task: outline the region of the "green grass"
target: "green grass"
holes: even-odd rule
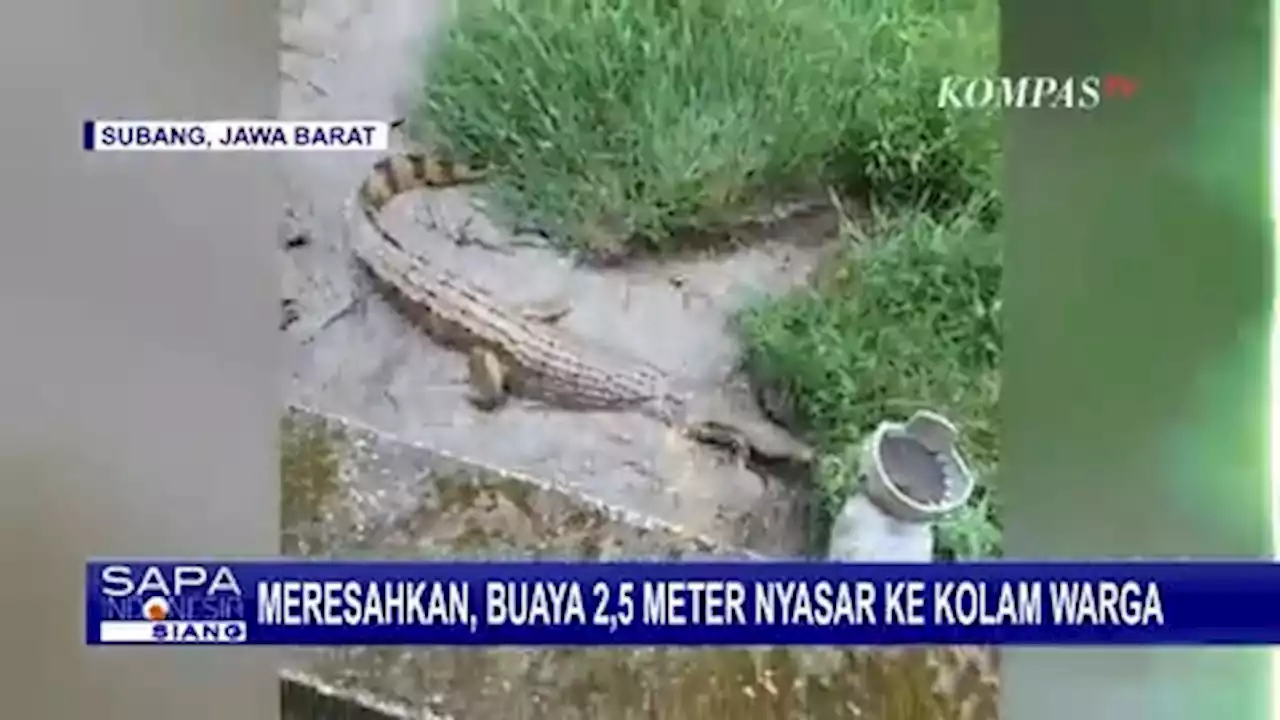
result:
[[[957,212],[942,220],[920,212],[879,219],[874,239],[862,244],[845,242],[838,259],[810,290],[762,302],[743,311],[739,321],[746,348],[745,362],[757,382],[770,389],[780,406],[824,448],[832,449],[821,464],[817,479],[828,519],[847,495],[854,473],[859,440],[884,419],[903,419],[921,407],[939,410],[963,427],[963,448],[979,478],[988,478],[998,462],[996,402],[999,390],[1001,257],[999,239],[968,212]],[[940,527],[939,544],[949,556],[970,558],[996,555],[999,548],[994,496],[984,482],[977,490],[974,503]]]
[[[983,73],[996,68],[995,1],[899,0],[519,0],[472,0],[462,3],[446,42],[432,58],[416,129],[446,143],[454,154],[495,164],[502,204],[523,221],[535,222],[580,249],[612,253],[620,242],[664,249],[681,230],[701,228],[731,218],[758,199],[827,182],[852,188],[870,187],[887,200],[914,202],[925,196],[938,207],[964,202],[973,191],[991,193],[997,137],[988,117],[943,112],[934,107],[939,78],[946,73]]]
[[[692,231],[730,221],[763,199],[828,187],[869,199],[881,216],[864,244],[844,237],[845,249],[811,291],[760,302],[740,317],[748,367],[758,380],[786,393],[800,422],[826,452],[820,483],[826,508],[836,507],[846,489],[855,438],[887,415],[900,418],[922,404],[937,407],[962,422],[968,449],[986,479],[998,465],[994,411],[1000,338],[998,322],[999,255],[991,250],[998,224],[999,126],[989,113],[937,109],[936,94],[942,75],[995,73],[998,49],[997,0],[469,0],[459,4],[446,40],[429,60],[421,106],[411,127],[457,156],[494,166],[496,200],[511,220],[540,225],[571,249],[590,255],[615,255],[620,250],[671,251]],[[944,526],[940,541],[947,556],[970,557],[998,553],[997,495],[985,482],[973,505]]]

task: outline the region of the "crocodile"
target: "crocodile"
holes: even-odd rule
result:
[[[372,167],[347,207],[352,251],[378,291],[395,309],[439,344],[467,354],[471,404],[483,411],[495,411],[513,395],[565,410],[634,411],[675,428],[694,440],[731,448],[736,453],[760,459],[808,464],[814,458],[812,449],[745,403],[732,403],[717,392],[696,392],[692,383],[646,362],[577,336],[556,324],[561,313],[540,314],[507,306],[455,273],[435,266],[410,251],[379,221],[382,210],[397,196],[416,190],[448,187],[485,181],[487,170],[420,152],[402,152],[380,159]]]

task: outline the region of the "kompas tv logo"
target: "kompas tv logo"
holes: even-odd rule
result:
[[[1138,82],[1132,77],[1115,74],[1080,76],[1005,76],[979,77],[952,75],[944,77],[939,85],[937,102],[940,109],[1043,109],[1092,110],[1112,99],[1129,99],[1137,92]]]

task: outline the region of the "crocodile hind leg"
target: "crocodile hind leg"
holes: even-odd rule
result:
[[[468,354],[468,378],[471,391],[468,400],[479,409],[492,412],[506,403],[509,375],[508,369],[499,357],[487,348],[473,347]]]

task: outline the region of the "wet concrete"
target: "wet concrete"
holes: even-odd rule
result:
[[[291,650],[283,672],[282,717],[441,718],[582,718],[861,718],[865,720],[987,720],[996,716],[996,657],[983,649],[843,650],[765,648],[706,650],[619,649],[539,649],[312,648]],[[726,558],[747,561],[760,558],[709,538],[590,498],[569,487],[487,467],[389,437],[352,422],[294,408],[283,422],[284,551],[294,555],[396,558],[450,557],[633,558]]]
[[[621,413],[573,413],[515,404],[495,413],[481,413],[465,402],[465,358],[439,348],[376,298],[332,322],[366,288],[350,262],[340,210],[375,157],[352,153],[283,154],[281,168],[292,200],[281,230],[285,294],[298,318],[287,330],[291,373],[289,401],[354,418],[398,436],[498,466],[576,485],[596,496],[737,545],[784,557],[801,553],[806,540],[807,504],[794,493],[644,418]],[[560,322],[572,331],[710,386],[725,378],[739,354],[726,319],[749,298],[803,284],[814,264],[816,252],[780,239],[727,255],[607,271],[578,268],[548,249],[510,246],[513,238],[476,211],[476,193],[458,189],[403,197],[386,211],[387,224],[413,251],[464,275],[512,305],[551,299],[567,301],[573,310]],[[282,116],[287,119],[388,119],[405,115],[413,104],[428,41],[444,19],[440,3],[411,0],[290,0],[283,18]],[[511,249],[501,253],[461,241],[470,238]]]

